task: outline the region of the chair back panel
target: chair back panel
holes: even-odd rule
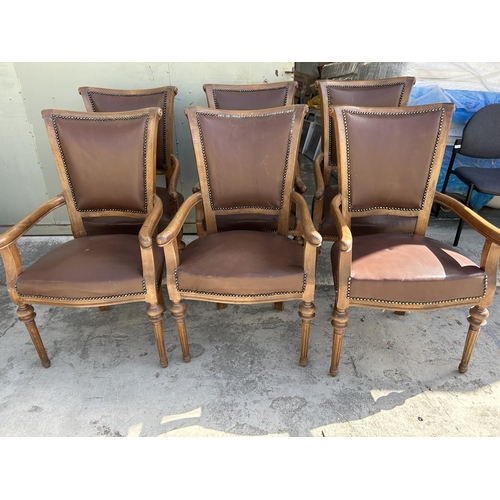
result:
[[[82,216],[128,215],[137,214],[147,215],[152,208],[152,198],[155,187],[156,142],[158,122],[161,115],[161,108],[148,108],[129,112],[107,113],[96,113],[49,110],[42,111],[61,182],[64,190],[69,211]]]
[[[348,218],[382,214],[413,217],[418,216],[416,231],[426,227],[443,156],[454,105],[449,103],[402,108],[396,107],[363,107],[335,106],[330,108],[338,133],[336,140],[339,147],[339,177],[343,212]]]
[[[303,105],[292,106],[253,111],[230,110],[222,112],[207,108],[195,107],[186,107],[186,114],[190,125],[207,222],[207,232],[212,232],[208,226],[210,220],[215,221],[215,213],[251,213],[286,214],[289,218],[290,204],[290,193],[293,185],[294,167],[298,153],[298,143],[307,106]]]
[[[333,123],[328,110],[329,106],[336,105],[341,105],[371,107],[382,107],[406,106],[410,96],[411,90],[415,82],[415,77],[397,77],[388,79],[370,80],[342,81],[320,80],[316,82],[320,97],[322,117],[322,140],[325,162],[331,167],[337,166],[337,155]],[[328,176],[331,170],[328,169]]]
[[[469,120],[465,126],[463,131],[461,147],[459,151],[460,154],[476,158],[492,159],[496,159],[500,158],[500,104],[492,104],[479,109]]]
[[[78,89],[83,99],[87,112],[116,112],[134,110],[152,107],[162,108],[163,114],[158,127],[157,154],[157,163],[156,168],[159,173],[166,173],[170,164],[170,156],[173,152],[173,112],[174,98],[177,93],[177,87],[167,86],[153,89],[133,90],[123,90],[92,87],[82,87]]]
[[[294,81],[267,84],[245,85],[229,85],[207,84],[203,87],[205,91],[207,99],[208,107],[215,109],[242,110],[253,110],[271,108],[292,105],[294,100],[294,93],[298,83]]]

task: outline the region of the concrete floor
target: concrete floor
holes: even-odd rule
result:
[[[500,436],[500,297],[496,294],[487,324],[480,333],[467,375],[457,371],[465,340],[468,308],[396,316],[392,312],[351,308],[349,325],[344,338],[339,376],[333,379],[329,374],[332,333],[330,322],[334,297],[329,258],[330,243],[325,243],[318,258],[316,313],[311,329],[308,367],[299,367],[300,339],[299,302],[287,302],[283,312],[274,311],[272,304],[235,306],[217,312],[213,303],[187,301],[187,326],[192,358],[188,365],[183,362],[174,322],[167,313],[163,322],[170,366],[160,369],[152,327],[147,317],[145,303],[116,306],[107,311],[36,306],[38,326],[53,366],[43,369],[23,324],[18,321],[4,285],[0,289],[0,436],[328,436]],[[65,237],[23,237],[19,245],[26,266],[42,253],[63,241]],[[445,212],[440,219],[431,219],[428,235],[451,244],[457,223]],[[478,261],[483,241],[465,226],[459,247],[466,255]],[[482,214],[498,226],[500,221],[498,210],[482,210]],[[305,183],[312,183],[310,162],[302,163]],[[5,283],[3,267],[0,271],[1,284]]]

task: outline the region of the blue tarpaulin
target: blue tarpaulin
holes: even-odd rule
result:
[[[451,102],[455,104],[455,109],[452,119],[452,126],[457,125],[463,127],[473,114],[486,105],[500,103],[500,93],[451,89],[445,89],[435,85],[430,86],[415,86],[412,90],[408,105],[415,105],[445,102]],[[454,168],[461,166],[469,166],[490,168],[495,167],[500,168],[500,160],[484,159],[476,159],[457,154],[454,164]],[[453,146],[446,146],[445,153],[437,185],[437,191],[441,190],[451,157]],[[465,196],[467,192],[467,186],[452,174],[447,187],[447,193],[456,193]],[[474,192],[471,201],[472,208],[476,211],[486,205],[494,196]]]

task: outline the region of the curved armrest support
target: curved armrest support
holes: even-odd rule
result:
[[[144,222],[139,233],[139,241],[142,248],[146,249],[152,247],[153,241],[152,236],[157,227],[163,212],[163,204],[160,198],[156,195],[154,195],[154,208],[147,217]]]
[[[171,154],[172,173],[169,180],[167,189],[169,196],[172,200],[177,200],[178,198],[177,190],[177,186],[180,175],[180,165],[179,161],[176,156]]]
[[[307,191],[307,187],[303,181],[302,180],[300,173],[300,167],[298,159],[295,165],[295,175],[294,177],[295,189],[302,194],[306,193]]]
[[[156,238],[157,244],[161,247],[165,246],[173,240],[181,230],[185,221],[193,207],[202,202],[202,196],[201,192],[197,192],[186,199],[181,206],[169,224]]]
[[[341,195],[337,194],[332,200],[330,206],[330,212],[334,221],[339,235],[340,249],[343,252],[347,252],[351,251],[352,247],[352,234],[349,227],[344,218],[340,209],[341,199]]]
[[[323,198],[324,196],[325,184],[324,186],[323,174],[321,169],[321,165],[324,156],[322,152],[319,153],[314,162],[314,175],[316,190],[314,195],[314,199],[319,200]]]
[[[0,235],[0,249],[7,247],[18,239],[49,213],[54,210],[66,204],[63,194],[61,194],[45,202],[23,219],[12,227]]]
[[[296,205],[297,209],[299,213],[299,218],[301,222],[304,235],[305,238],[308,243],[315,247],[320,247],[322,243],[322,238],[318,231],[314,227],[308,207],[306,202],[304,198],[296,192],[292,190],[291,196],[292,200]]]
[[[460,217],[479,233],[488,240],[500,246],[500,229],[488,222],[483,218],[472,210],[459,201],[445,194],[439,192],[435,192],[434,201],[450,209]]]

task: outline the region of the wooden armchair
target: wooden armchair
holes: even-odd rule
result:
[[[159,231],[164,230],[184,200],[183,195],[176,190],[180,175],[180,164],[173,151],[173,137],[174,99],[178,91],[177,87],[167,86],[149,89],[128,90],[111,89],[85,86],[78,89],[84,102],[85,107],[88,112],[113,112],[133,110],[149,107],[160,107],[163,112],[158,128],[158,134],[156,158],[156,174],[165,178],[166,187],[156,186],[156,193],[163,202],[163,213],[158,226]],[[121,233],[138,234],[141,225],[139,221],[126,217],[117,217],[113,216],[95,220],[84,216],[83,222],[88,234],[98,234]],[[182,231],[179,235],[179,244],[181,249],[185,246],[182,240]]]
[[[287,81],[274,83],[243,85],[213,84],[205,84],[203,88],[206,95],[208,106],[212,109],[239,110],[254,110],[293,105],[297,81]],[[218,219],[218,230],[223,231],[234,229],[265,231],[276,231],[278,221],[276,216],[271,216],[264,214],[233,214]],[[198,205],[196,209],[196,224],[198,236],[204,236],[206,232],[206,223],[202,205]],[[292,204],[289,230],[298,240],[301,230],[296,215],[294,203]],[[301,193],[305,193],[307,189],[301,178],[298,158],[295,167],[295,189]],[[199,183],[193,188],[193,192],[199,191]]]
[[[163,252],[155,244],[156,229],[162,213],[162,200],[154,194],[155,180],[157,130],[162,111],[157,107],[137,111],[101,114],[52,110],[42,112],[63,190],[62,194],[46,202],[17,224],[0,235],[0,253],[5,266],[8,292],[17,309],[18,318],[25,324],[44,367],[50,367],[50,362],[36,326],[33,304],[83,308],[143,301],[149,304],[147,313],[154,328],[161,367],[167,366],[161,318],[165,309],[161,286],[164,259]],[[51,211],[63,205],[67,206],[74,238],[50,251],[27,269],[23,269],[20,254],[16,243],[19,238]],[[131,216],[141,225],[139,235],[121,234],[87,235],[83,217],[94,218]]]
[[[332,183],[332,171],[337,171],[337,152],[334,127],[332,119],[329,114],[329,106],[336,105],[375,106],[406,106],[415,81],[414,77],[397,77],[388,79],[347,81],[333,80],[318,80],[315,84],[320,96],[322,127],[322,151],[316,158],[314,164],[314,174],[316,188],[312,205],[313,223],[324,239],[328,241],[334,241],[339,237],[333,220],[330,214],[330,202],[338,192],[338,185]],[[355,234],[367,234],[375,232],[392,231],[394,227],[392,220],[388,225],[385,216],[371,216],[361,217],[353,221],[353,230]],[[405,223],[404,218],[399,221]]]
[[[333,336],[331,376],[338,374],[343,334],[348,322],[347,308],[351,306],[400,311],[429,311],[470,306],[469,327],[459,371],[465,374],[480,329],[486,322],[489,306],[495,293],[498,261],[500,254],[500,231],[456,200],[435,191],[454,107],[451,103],[404,107],[361,108],[345,106],[331,107],[330,112],[335,124],[339,163],[340,193],[332,201],[330,209],[340,237],[332,246],[331,259],[336,295],[334,311],[332,316]],[[455,211],[485,238],[481,260],[478,265],[451,246],[425,236],[433,201]],[[366,215],[395,217],[395,230],[402,225],[398,221],[404,217],[413,228],[409,233],[406,229],[380,234],[354,235],[352,229],[354,219]]]
[[[302,345],[300,362],[304,367],[307,362],[309,327],[315,311],[313,302],[315,285],[316,247],[321,245],[321,237],[314,229],[305,199],[293,190],[293,178],[303,120],[307,109],[305,104],[254,111],[237,111],[223,112],[207,108],[189,107],[185,109],[191,132],[201,189],[188,198],[167,228],[157,236],[158,245],[164,248],[167,271],[167,289],[172,303],[170,309],[177,325],[184,361],[188,362],[190,358],[186,331],[184,299],[233,304],[250,303],[274,303],[279,308],[282,301],[303,300],[298,310],[302,321]],[[219,217],[234,214],[262,214],[274,214],[278,218],[277,233],[245,230],[232,230],[218,232]],[[191,209],[202,203],[205,208],[207,235],[188,244],[180,256],[175,243],[176,237]],[[295,202],[304,227],[304,245],[299,245],[288,236],[291,201]]]

